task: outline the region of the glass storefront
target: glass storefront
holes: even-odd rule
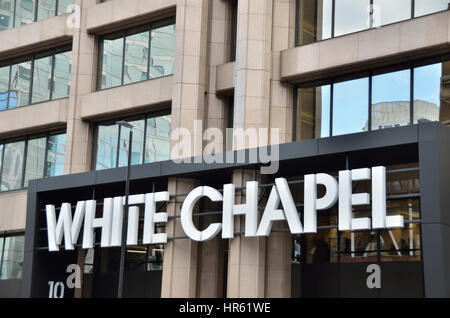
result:
[[[20,236],[12,236],[0,237],[0,280],[4,280],[21,279],[22,275],[22,270],[24,247],[24,235]]]
[[[448,9],[448,1],[440,0],[358,0],[297,0],[297,37],[296,41],[297,45],[303,45],[368,29],[375,28],[394,23],[446,10]]]
[[[446,79],[449,73],[449,63],[447,58],[439,58],[395,69],[376,70],[357,76],[333,79],[317,84],[303,85],[297,89],[297,94],[295,124],[295,135],[297,141],[327,137],[427,122],[437,121],[444,122],[450,120],[450,107]]]
[[[401,229],[394,229],[338,232],[338,208],[318,212],[318,233],[295,237],[293,241],[292,264],[292,297],[423,297],[424,292],[421,250],[421,232],[419,170],[415,164],[389,167],[387,177],[387,215],[402,215],[406,226]],[[367,269],[374,264],[380,267],[381,275],[381,289],[372,289],[367,286],[367,279],[370,274]],[[353,210],[353,218],[370,217],[371,206],[355,206]],[[354,183],[354,193],[370,192],[370,182],[361,181]]]

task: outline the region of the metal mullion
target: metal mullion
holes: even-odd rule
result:
[[[330,127],[329,137],[332,137],[333,135],[333,116],[334,98],[334,79],[330,85],[330,120],[329,129]],[[334,1],[333,2],[334,4]]]
[[[147,131],[147,127],[148,115],[145,115],[144,124],[145,122],[144,127],[143,146],[142,163],[143,164],[145,164],[145,155],[146,151]],[[154,191],[154,181],[153,183],[153,193]]]
[[[12,28],[16,27],[15,26],[16,18],[16,14],[17,0],[14,0],[13,16],[13,19]]]
[[[411,0],[411,18],[412,20],[415,16],[415,0]]]
[[[334,38],[335,36],[335,6],[336,8],[335,4],[335,0],[332,0],[332,13],[331,30],[331,38]]]
[[[414,68],[415,67],[411,66],[410,71],[410,125],[414,125]]]
[[[49,99],[50,101],[53,100],[53,95],[54,83],[54,79],[55,63],[56,59],[55,54],[56,56],[56,50],[54,50],[52,54],[52,65],[50,81],[50,92]]]
[[[114,168],[118,168],[119,166],[120,149],[121,130],[121,125],[119,125],[118,138],[117,146],[116,163],[116,167]]]
[[[49,134],[47,134],[46,139],[45,149],[44,162],[44,167],[43,176],[44,178],[47,177],[48,158],[48,150],[49,138]]]
[[[126,41],[127,35],[125,31],[123,34],[123,49],[122,54],[123,52],[122,61],[122,71],[121,86],[125,85],[124,84],[124,73],[126,58],[125,56],[126,52]]]
[[[149,27],[149,36],[148,47],[147,68],[147,80],[151,79],[150,78],[150,71],[151,53],[151,37],[153,28],[151,24]]]
[[[99,48],[97,72],[97,91],[102,89],[103,71],[103,67],[104,47],[104,38],[102,37],[100,37],[99,41],[100,43]]]
[[[30,75],[30,79],[29,92],[28,105],[31,105],[32,103],[33,88],[34,74],[35,60],[36,56],[34,55],[33,55],[31,63]]]
[[[299,36],[301,26],[300,19],[299,11],[300,9],[300,0],[296,0],[296,5],[295,10],[296,8],[295,17],[295,29],[294,33],[295,39],[294,44],[295,42],[295,47],[296,47],[300,45]],[[316,41],[317,39],[317,33],[316,35]]]
[[[59,15],[58,14],[59,4],[59,0],[54,0],[56,1],[55,8],[55,16]]]
[[[10,62],[9,65],[9,76],[8,87],[8,91],[6,105],[6,110],[10,109],[9,108],[10,95],[11,87],[12,68],[12,62]]]
[[[299,104],[298,101],[298,92],[299,88],[294,86],[293,99],[294,99],[293,120],[293,139],[294,141],[298,141],[297,138],[297,117]]]
[[[369,99],[368,112],[369,110],[368,119],[368,131],[372,131],[372,92],[373,94],[372,89],[373,84],[372,77],[372,72],[370,72],[369,77]]]
[[[38,5],[39,1],[37,0],[35,0],[35,9],[34,18],[34,22],[37,22],[38,16]]]
[[[5,151],[6,143],[1,143],[3,144],[2,153],[0,154],[1,158],[0,175],[0,192],[1,192],[2,176],[3,169],[4,165],[4,155]]]
[[[5,237],[3,237],[3,243],[1,256],[0,261],[0,278],[1,280],[1,276],[3,264],[4,253],[5,247]]]
[[[26,165],[28,152],[28,145],[29,137],[26,137],[25,142],[24,152],[23,157],[22,176],[21,181],[21,189],[25,188],[24,187],[25,181]]]

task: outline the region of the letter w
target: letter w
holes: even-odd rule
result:
[[[49,251],[52,252],[57,252],[62,241],[62,237],[64,234],[65,242],[65,250],[74,250],[74,245],[78,240],[79,235],[85,212],[86,205],[86,201],[81,201],[77,203],[74,219],[72,219],[72,209],[69,203],[62,204],[60,214],[56,223],[56,214],[54,205],[46,205],[47,228]]]

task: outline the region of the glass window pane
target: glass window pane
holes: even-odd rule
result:
[[[171,115],[156,117],[147,119],[146,145],[145,154],[145,163],[169,160],[170,154],[170,144],[171,122]]]
[[[5,238],[5,246],[3,255],[2,266],[1,279],[5,280],[8,279],[20,279],[22,276],[22,270],[24,250],[24,236],[18,236],[14,237],[9,237]]]
[[[327,39],[331,37],[332,11],[332,0],[311,0],[309,1],[299,1],[298,15],[299,19],[298,24],[299,28],[298,37],[298,44],[302,45],[315,42],[316,41]]]
[[[102,80],[101,87],[102,89],[114,87],[122,85],[122,77],[123,55],[123,38],[120,38],[112,40],[105,39],[103,42],[103,51],[102,74]]]
[[[68,97],[70,94],[70,88],[71,68],[72,52],[71,51],[62,53],[55,55],[54,77],[53,82],[53,94],[52,98],[55,100],[56,99]]]
[[[131,159],[131,164],[133,165],[142,164],[144,136],[144,130],[145,120],[130,121],[131,124],[137,126],[133,130],[133,141]],[[130,129],[122,126],[121,130],[119,154],[119,167],[127,166],[128,162],[129,139],[129,135]]]
[[[329,229],[325,230],[318,230],[317,234],[308,234],[304,236],[305,242],[306,264],[324,264],[337,263],[337,229]],[[301,255],[298,255],[296,261],[300,260]]]
[[[173,74],[174,53],[175,49],[175,25],[169,25],[161,28],[153,29],[151,33],[150,66],[150,78],[157,78],[159,77]]]
[[[149,36],[149,32],[140,33],[126,37],[125,59],[124,80],[124,84],[132,83],[142,81],[147,79],[148,67],[148,56]]]
[[[54,17],[56,12],[56,1],[58,0],[39,0],[38,3],[38,16],[37,20],[40,21],[49,18]]]
[[[25,144],[24,140],[19,142],[11,143],[5,145],[4,152],[4,156],[1,183],[1,190],[4,191],[20,189],[21,185],[23,170],[24,152]]]
[[[416,224],[405,224],[404,228],[398,229],[382,230],[380,239],[381,243],[381,262],[412,261],[420,261],[421,257],[420,224],[414,223]]]
[[[96,166],[96,170],[101,170],[105,169],[114,168],[117,166],[118,137],[119,133],[119,126],[115,124],[109,125],[99,125],[97,135]]]
[[[298,90],[297,124],[297,133],[296,140],[298,141],[318,138],[329,137],[330,119],[330,85],[325,86],[309,88],[302,88]]]
[[[12,66],[11,75],[11,87],[9,104],[9,108],[14,108],[19,106],[29,105],[30,84],[31,80],[31,61],[26,61]]]
[[[367,129],[368,119],[369,81],[367,77],[360,79],[334,84],[333,104],[333,136],[361,132]]]
[[[28,24],[33,23],[35,18],[35,1],[37,0],[16,0],[16,6],[15,23],[15,27]]]
[[[50,56],[41,58],[35,59],[34,63],[33,74],[32,99],[32,103],[35,103],[49,100],[50,98],[51,81],[52,65],[52,57]]]
[[[440,117],[441,95],[441,81],[443,74],[443,63],[439,63],[416,68],[414,70],[414,123],[433,121],[439,121]]]
[[[342,232],[341,237],[341,257],[340,259],[341,263],[362,262],[368,262],[377,263],[377,231],[356,231],[354,232]]]
[[[14,0],[0,0],[0,31],[12,28],[13,27],[14,13]]]
[[[410,124],[410,69],[406,70],[374,76],[372,80],[373,89],[372,90],[372,130],[408,125]]]
[[[2,144],[0,144],[0,174],[2,170],[3,151],[4,147],[4,145]],[[1,188],[0,190],[1,192]]]
[[[388,0],[374,0],[373,5],[373,27],[377,27],[388,24],[393,23],[411,18],[411,0],[394,0],[396,1]]]
[[[46,177],[59,176],[64,174],[65,151],[66,141],[66,134],[57,135],[49,136],[47,149],[47,153],[46,166],[47,164],[46,173]]]
[[[367,29],[370,27],[369,13],[370,11],[370,0],[335,0],[335,36],[338,36]]]
[[[43,177],[44,171],[45,156],[46,138],[32,139],[28,141],[27,151],[25,172],[24,183],[24,187],[27,187],[29,180],[37,179]]]
[[[64,14],[70,12],[74,12],[69,10],[70,9],[74,10],[73,9],[73,7],[68,7],[74,4],[74,0],[59,0],[58,3],[58,15]]]
[[[449,6],[449,1],[447,0],[415,0],[415,14],[414,12],[415,17],[416,17],[436,12],[440,11],[447,10]]]
[[[8,66],[4,66],[6,67],[0,67],[0,110],[5,110],[7,107],[9,84],[10,67]]]

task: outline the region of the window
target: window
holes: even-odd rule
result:
[[[24,236],[22,235],[20,236],[16,236],[0,237],[0,279],[3,280],[17,279],[21,279],[22,275],[22,270],[24,251]]]
[[[133,139],[131,159],[132,165],[168,160],[170,155],[170,145],[171,115],[149,115],[133,118],[126,120],[134,125],[133,132]],[[96,131],[95,170],[100,170],[127,166],[128,161],[129,139],[129,129],[112,122],[97,124]]]
[[[450,118],[450,96],[448,96],[448,75],[450,71],[450,65],[447,59],[442,57],[420,62],[415,62],[407,66],[390,69],[376,70],[348,78],[334,79],[314,85],[302,85],[296,90],[297,96],[296,100],[294,134],[299,141],[388,128],[420,123],[430,121],[448,122]]]
[[[74,0],[0,0],[0,31],[5,30],[50,18],[58,15],[67,13],[70,6],[74,4]]]
[[[65,133],[52,133],[46,135],[26,137],[26,138],[13,141],[0,143],[0,155],[2,159],[0,161],[0,191],[18,190],[27,187],[30,180],[46,177],[62,175],[64,172],[65,146]]]
[[[105,89],[169,75],[173,74],[173,69],[175,46],[175,28],[174,19],[164,20],[164,21],[117,33],[107,35],[101,38],[100,53],[99,78],[98,89]]]
[[[351,33],[385,25],[433,13],[446,10],[448,9],[448,1],[438,0],[397,0],[395,1],[389,0],[297,0],[297,34],[296,39],[297,45],[303,45]]]
[[[230,2],[231,9],[230,30],[230,61],[234,61],[236,60],[237,38],[237,31],[238,9],[238,0],[233,0],[228,2]]]
[[[292,288],[294,296],[311,297],[421,297],[424,292],[422,278],[421,225],[419,171],[417,163],[411,163],[387,167],[387,215],[401,215],[404,219],[404,228],[375,230],[338,232],[338,208],[335,206],[328,210],[322,210],[317,216],[318,230],[316,234],[308,234],[295,237],[292,248]],[[367,276],[360,276],[359,272],[365,274],[369,264],[378,264],[382,271],[382,290],[369,290],[365,284]],[[303,190],[298,178],[290,177],[288,182],[291,188],[295,188],[300,191],[293,191],[295,202],[303,202]],[[372,206],[354,206],[353,217],[370,217]],[[371,192],[371,181],[354,182],[354,193]],[[363,277],[360,284],[356,281],[358,277]]]
[[[66,46],[54,50],[40,53],[29,57],[25,57],[14,60],[2,62],[0,65],[0,110],[5,110],[37,103],[69,97],[70,91],[71,57],[71,46]]]

